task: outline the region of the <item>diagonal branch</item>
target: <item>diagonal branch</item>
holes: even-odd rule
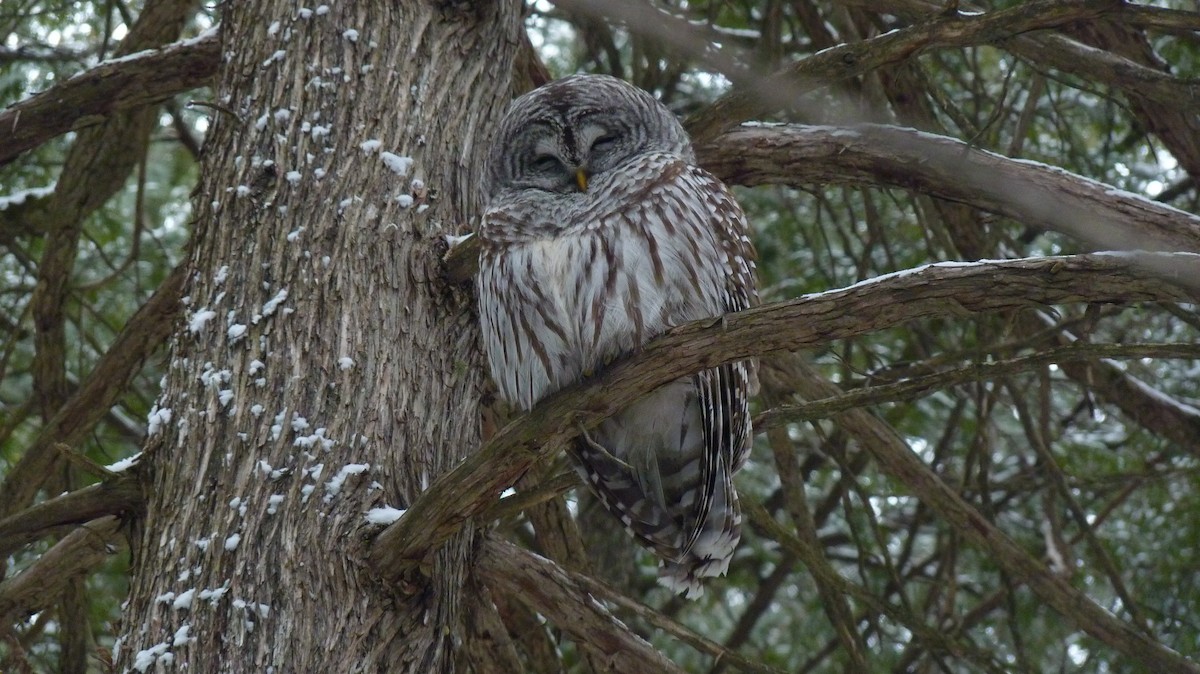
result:
[[[506,541],[491,537],[484,543],[476,569],[496,592],[518,598],[570,635],[583,649],[595,652],[605,661],[611,671],[628,672],[679,673],[683,671],[613,616],[597,602],[586,588],[580,587],[566,570],[546,559]]]
[[[409,509],[406,515],[378,535],[371,548],[371,562],[386,580],[399,581],[470,519],[481,514],[535,462],[548,460],[583,429],[592,428],[639,396],[680,377],[723,363],[776,351],[804,349],[934,316],[959,316],[1064,303],[1163,301],[1187,300],[1187,294],[1141,271],[1144,265],[1177,266],[1193,278],[1200,278],[1200,254],[1133,253],[1088,255],[931,265],[881,277],[840,289],[680,326],[595,378],[555,394],[501,430],[482,449],[436,481]]]
[[[575,592],[585,592],[595,598],[609,603],[633,615],[674,638],[693,647],[696,651],[711,656],[717,662],[732,666],[735,670],[760,674],[781,674],[782,670],[744,658],[737,653],[711,640],[658,611],[626,596],[604,583],[591,576],[561,567],[554,570],[555,562],[541,558],[534,553],[507,542],[493,539],[492,544],[516,560],[514,563],[522,567],[531,565],[559,578],[563,584],[576,586]],[[485,560],[483,565],[486,570],[490,560]]]
[[[956,634],[947,634],[937,629],[929,627],[914,616],[863,587],[852,582],[836,571],[825,557],[818,539],[802,539],[803,532],[794,533],[775,520],[760,503],[746,502],[744,506],[747,519],[757,528],[762,530],[767,538],[774,541],[805,564],[815,583],[825,588],[821,595],[824,602],[827,593],[833,592],[840,596],[851,598],[876,615],[885,616],[903,626],[917,636],[916,642],[933,645],[937,648],[961,657],[974,659],[981,662],[987,659],[986,654],[966,640],[957,638]],[[861,618],[852,618],[857,623]],[[868,671],[862,668],[853,671]]]
[[[119,535],[120,521],[115,517],[104,517],[77,528],[61,540],[18,575],[0,582],[0,624],[7,625],[9,630],[17,617],[40,611],[52,605],[74,579],[89,572],[109,556],[121,540]]]
[[[1134,422],[1195,456],[1200,454],[1200,414],[1195,407],[1170,396],[1129,374],[1112,359],[1105,358],[1083,361],[1066,359],[1060,363],[1060,370],[1070,378],[1109,404],[1121,410],[1123,414]],[[1041,334],[1054,325],[1045,315],[1029,313],[1019,317],[1017,323],[1020,330],[1026,334]],[[1079,343],[1078,338],[1065,331],[1056,331],[1051,335],[1047,335],[1046,342],[1057,347],[1074,347]]]
[[[1052,364],[1066,365],[1108,359],[1169,358],[1200,359],[1200,345],[1188,344],[1104,344],[1077,343],[1038,351],[1027,355],[996,361],[972,363],[898,381],[852,389],[830,398],[777,405],[755,417],[754,428],[760,432],[791,423],[821,419],[847,410],[885,403],[910,400],[935,391],[971,382],[991,380]],[[1192,417],[1191,425],[1198,429],[1198,433],[1180,445],[1186,450],[1200,453],[1200,417]],[[1178,430],[1186,431],[1189,424],[1176,420],[1176,424],[1185,427]]]
[[[1124,94],[1130,102],[1134,112],[1147,128],[1159,136],[1186,169],[1195,177],[1200,160],[1195,139],[1197,126],[1200,122],[1195,113],[1200,96],[1200,80],[1180,78],[1121,42],[1094,42],[1097,47],[1071,37],[1083,33],[1107,33],[1113,30],[1160,29],[1190,38],[1200,23],[1200,13],[1123,3],[1116,11],[1107,14],[1104,21],[1092,23],[1074,23],[1063,26],[1066,35],[1048,31],[1020,35],[1003,43],[1002,47],[1041,69],[1051,68],[1077,77],[1094,85],[1099,84]],[[842,0],[846,4],[875,12],[893,14],[914,22],[944,11],[944,2],[925,0]],[[982,7],[964,2],[962,11],[980,12]]]
[[[1040,599],[1073,624],[1132,660],[1152,670],[1200,674],[1200,667],[1113,615],[1032,556],[945,483],[890,426],[866,410],[856,409],[839,414],[834,418],[840,427],[857,440],[885,472],[900,481],[926,505],[958,533],[989,554],[991,559],[1016,582],[1026,584]],[[805,375],[796,378],[797,393],[803,397],[820,398],[838,395],[841,390],[807,365],[798,362],[797,367]]]
[[[808,569],[820,597],[821,603],[843,652],[847,656],[850,671],[869,671],[865,639],[858,629],[839,575],[824,554],[802,481],[799,460],[792,446],[780,430],[767,435],[777,467],[786,510],[790,516],[801,544],[795,552]],[[752,512],[758,507],[747,509]]]
[[[32,506],[0,521],[0,558],[5,558],[18,548],[42,537],[57,527],[91,521],[107,515],[116,515],[141,508],[143,496],[140,485],[135,477],[123,475],[110,480],[79,489]]]

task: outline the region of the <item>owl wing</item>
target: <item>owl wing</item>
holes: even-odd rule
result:
[[[746,462],[751,444],[749,397],[756,388],[754,361],[736,361],[697,373],[691,378],[697,392],[704,439],[700,460],[699,507],[685,519],[689,526],[688,542],[682,563],[664,565],[661,575],[665,585],[690,593],[698,585],[697,576],[722,575],[726,570],[740,536],[741,512],[731,476]],[[755,276],[755,252],[747,233],[748,229],[744,214],[723,183],[701,169],[693,169],[688,178],[693,185],[693,193],[703,195],[706,208],[711,215],[708,221],[714,247],[722,259],[723,275],[718,280],[721,313],[740,311],[758,304]]]
[[[749,396],[754,364],[744,361],[722,365],[679,380],[635,402],[578,444],[575,452],[587,480],[605,508],[618,517],[632,535],[663,558],[660,580],[673,590],[695,596],[702,591],[699,578],[724,574],[740,536],[741,515],[731,477],[747,458],[750,442]],[[645,334],[635,338],[635,347],[674,325],[744,309],[757,302],[754,275],[754,250],[748,238],[744,214],[724,185],[710,174],[677,161],[658,167],[657,182],[630,209],[602,226],[620,228],[625,272],[632,277],[619,297],[637,296],[641,308],[632,324]],[[650,263],[630,261],[634,250],[644,253]]]

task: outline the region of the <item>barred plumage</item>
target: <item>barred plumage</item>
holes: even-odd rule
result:
[[[523,410],[679,324],[749,307],[756,302],[753,250],[740,207],[721,181],[695,166],[689,139],[674,116],[648,93],[607,76],[576,76],[556,81],[518,99],[502,122],[492,151],[487,192],[490,200],[479,231],[482,243],[478,289],[484,345],[493,377],[503,397]],[[741,516],[731,477],[747,458],[751,436],[748,397],[753,377],[753,362],[727,364],[671,383],[632,404],[577,442],[571,453],[592,490],[634,537],[662,558],[661,582],[693,597],[703,591],[698,578],[724,574],[739,538]]]

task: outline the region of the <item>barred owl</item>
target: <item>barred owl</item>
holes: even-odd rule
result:
[[[492,376],[503,398],[525,411],[547,395],[588,376],[677,324],[747,308],[757,302],[753,251],[742,210],[722,182],[696,166],[689,138],[676,118],[649,93],[608,76],[573,76],[550,83],[516,100],[500,125],[489,160],[486,209],[479,232],[482,245],[478,291],[483,340]],[[754,363],[737,361],[679,379],[638,400],[576,441],[569,454],[600,502],[641,543],[661,558],[660,583],[691,597],[702,593],[700,577],[724,575],[740,536],[741,516],[731,477],[748,456],[751,433],[748,403]]]

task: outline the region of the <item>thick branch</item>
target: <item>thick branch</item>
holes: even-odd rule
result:
[[[484,511],[535,462],[547,460],[583,429],[592,428],[632,400],[679,377],[727,362],[776,351],[803,349],[899,325],[921,317],[965,315],[1062,303],[1173,301],[1186,299],[1184,292],[1140,271],[1144,265],[1175,265],[1200,279],[1200,256],[1189,254],[1146,254],[1092,255],[933,265],[886,276],[845,288],[688,324],[675,329],[597,377],[552,396],[500,431],[477,453],[437,480],[409,509],[406,515],[379,535],[372,546],[371,561],[386,579],[399,580],[468,520]]]
[[[1065,234],[1100,249],[1135,250],[1150,249],[1200,251],[1200,217],[1052,166],[1010,158],[974,147],[952,138],[894,126],[865,125],[849,128],[821,126],[773,125],[741,127],[697,148],[699,164],[727,183],[748,186],[768,184],[805,185],[830,183],[896,187],[965,204],[1037,227]],[[473,278],[478,269],[478,241],[472,237],[448,249],[444,262],[447,278],[463,284]]]
[[[613,672],[679,673],[683,671],[613,616],[594,599],[587,589],[579,586],[567,571],[550,561],[511,543],[493,537],[486,540],[480,555],[477,570],[495,591],[522,601],[567,633],[584,648],[598,652]]]
[[[107,515],[114,515],[140,508],[142,500],[142,491],[135,477],[122,475],[117,478],[76,490],[32,506],[0,521],[0,558],[6,557],[22,546],[39,539],[51,530],[61,526],[91,521]]]
[[[1183,250],[1200,252],[1200,217],[1196,216],[1060,169],[1039,163],[1012,159],[973,147],[959,140],[898,127],[869,125],[847,128],[779,125],[766,127],[749,126],[731,131],[710,144],[698,148],[700,163],[727,182],[745,185],[778,184],[847,183],[895,186],[966,204],[1015,219],[1036,227],[1056,231],[1103,249],[1131,250],[1136,249]]]
[[[92,124],[102,117],[117,111],[137,108],[161,101],[173,95],[202,86],[215,74],[219,61],[219,36],[213,29],[196,38],[105,62],[66,80],[37,95],[13,105],[0,114],[0,165],[6,164],[22,153],[68,131]]]

